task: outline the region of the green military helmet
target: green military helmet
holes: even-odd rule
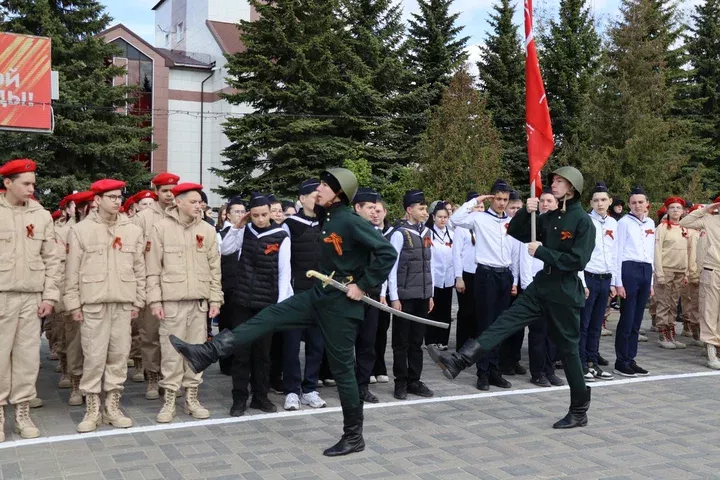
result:
[[[337,194],[337,188],[341,189],[347,198],[348,202],[351,202],[355,195],[358,189],[358,182],[354,173],[348,169],[342,168],[330,168],[321,173],[321,180],[325,181]],[[329,181],[325,178],[327,175],[333,178],[336,182]]]
[[[570,182],[575,189],[579,194],[582,194],[584,186],[584,181],[583,176],[579,170],[573,167],[569,166],[564,166],[554,171],[553,174],[560,176],[564,178],[569,182]]]

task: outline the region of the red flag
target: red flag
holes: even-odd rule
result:
[[[536,196],[540,196],[542,189],[540,173],[554,148],[554,141],[546,95],[541,75],[533,34],[532,0],[525,0],[524,7],[526,58],[526,130],[527,136],[530,177],[530,184],[535,180]]]

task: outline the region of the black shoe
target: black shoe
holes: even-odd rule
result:
[[[359,392],[359,396],[362,401],[368,403],[379,403],[379,399],[367,389],[360,389]]]
[[[598,360],[597,364],[601,366],[609,366],[609,362],[605,359],[599,354],[598,355]]]
[[[324,451],[322,455],[331,457],[336,456],[341,456],[356,452],[362,452],[365,448],[365,443],[362,435],[364,418],[363,415],[363,406],[362,403],[357,407],[351,408],[343,408],[343,415],[344,431],[343,435],[338,443]]]
[[[591,388],[587,386],[587,390],[579,395],[574,395],[571,391],[571,403],[568,414],[562,419],[554,424],[552,428],[559,429],[566,429],[586,426],[588,422],[587,411],[588,411],[591,399]]]
[[[452,354],[444,351],[440,351],[438,347],[434,345],[429,345],[427,350],[431,358],[442,370],[446,378],[453,379],[464,369],[474,364],[485,352],[474,339],[470,339],[464,344],[458,352]]]
[[[480,375],[477,380],[476,387],[479,390],[484,391],[488,391],[490,386],[489,380],[487,375]]]
[[[231,330],[226,329],[214,336],[212,340],[202,344],[192,344],[185,342],[174,335],[169,336],[170,343],[175,349],[179,353],[184,357],[193,373],[198,373],[202,372],[221,358],[233,354],[235,347],[235,337]]]
[[[283,383],[282,377],[278,377],[280,378],[275,378],[270,380],[270,389],[274,392],[281,395],[285,393]]]
[[[527,372],[526,368],[522,366],[519,362],[516,362],[512,367],[516,375],[523,375],[527,374]]]
[[[230,412],[230,416],[235,417],[239,417],[244,415],[247,408],[247,398],[237,398],[233,399],[233,403]]]
[[[252,399],[249,406],[251,408],[260,410],[267,413],[273,413],[277,412],[277,406],[272,402],[271,402],[267,396],[257,396],[253,395]]]
[[[634,361],[632,362],[631,362],[629,366],[632,371],[634,371],[635,374],[639,376],[645,376],[649,375],[649,372],[641,367]]]
[[[547,379],[552,386],[563,386],[566,384],[565,383],[561,378],[554,374],[549,374],[548,376],[547,374]]]
[[[393,395],[396,399],[403,400],[407,399],[408,391],[407,384],[403,382],[395,382],[394,392]]]
[[[505,375],[525,375],[528,371],[518,362],[510,365],[501,366],[498,370],[500,374]]]
[[[496,371],[490,371],[488,377],[489,384],[501,388],[511,388],[512,384],[508,381],[504,379],[500,373]]]
[[[545,375],[540,375],[542,376],[532,376],[530,382],[540,387],[551,387],[551,383],[550,382]]]
[[[434,392],[427,387],[424,383],[420,381],[415,381],[417,382],[412,382],[408,384],[407,389],[407,393],[416,395],[422,397],[429,398],[434,396]]]
[[[631,368],[627,366],[616,364],[613,370],[614,373],[625,377],[636,377],[637,375],[635,371]]]

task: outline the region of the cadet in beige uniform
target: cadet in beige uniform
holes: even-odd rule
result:
[[[29,416],[30,400],[36,397],[36,384],[40,361],[40,351],[41,319],[50,315],[59,299],[60,262],[56,250],[54,227],[50,214],[37,202],[31,199],[35,186],[35,163],[28,159],[12,160],[1,167],[0,172],[6,192],[0,195],[0,306],[0,402],[0,427],[4,425],[4,406],[9,403],[15,405],[15,418],[14,431],[24,438],[34,438],[41,435]],[[4,441],[4,431],[0,429],[0,441]]]
[[[148,385],[145,397],[149,399],[159,399],[159,382],[161,362],[161,351],[159,333],[160,324],[157,318],[153,316],[148,308],[140,313],[139,324],[142,358],[138,367],[136,360],[136,370],[145,371],[147,375]],[[174,204],[174,196],[171,190],[179,183],[179,176],[169,173],[161,173],[151,180],[157,191],[157,202],[141,210],[132,218],[132,222],[143,229],[146,245],[146,256],[149,249],[152,227],[166,216],[166,210]],[[134,371],[133,380],[141,377]],[[141,200],[139,206],[147,201]]]
[[[675,329],[677,310],[681,289],[689,282],[689,257],[691,245],[688,229],[679,225],[685,204],[683,199],[676,197],[671,197],[666,200],[664,205],[667,209],[667,219],[663,220],[656,230],[656,245],[654,253],[654,260],[657,312],[658,346],[667,349],[679,349],[686,348],[685,344],[677,340]]]
[[[83,373],[80,388],[86,395],[86,415],[77,428],[80,433],[94,431],[101,422],[123,428],[132,427],[132,421],[123,415],[119,408],[121,395],[127,375],[127,364],[131,340],[131,319],[135,319],[144,305],[145,293],[144,237],[142,230],[119,213],[125,183],[117,180],[105,179],[94,183],[91,187],[98,205],[98,212],[93,212],[83,221],[72,227],[69,235],[66,268],[65,306],[76,322],[81,322],[81,336],[84,356]],[[106,392],[105,405],[101,418],[99,395],[102,389]]]
[[[202,219],[201,198],[202,185],[184,182],[173,189],[177,205],[168,209],[166,217],[154,225],[150,237],[146,259],[147,269],[147,303],[154,316],[160,320],[161,369],[163,378],[159,385],[165,389],[165,402],[156,419],[161,423],[170,423],[175,415],[176,393],[182,384],[186,391],[185,413],[200,419],[209,418],[209,412],[198,402],[198,387],[202,381],[202,374],[193,372],[171,345],[169,339],[170,333],[190,343],[202,343],[207,339],[206,320],[218,315],[223,299],[221,283],[220,257],[215,229]]]
[[[699,302],[700,324],[700,340],[706,344],[708,359],[706,365],[712,369],[720,370],[720,361],[717,356],[717,350],[720,346],[720,217],[718,213],[720,206],[720,196],[718,196],[711,205],[693,211],[680,221],[680,225],[686,228],[696,229],[701,231],[696,254],[700,271]]]
[[[54,317],[52,329],[56,336],[56,349],[59,359],[59,364],[61,376],[57,387],[63,389],[72,387],[72,381],[67,368],[65,324],[68,315],[65,310],[63,300],[65,280],[65,264],[67,240],[68,233],[71,226],[66,221],[68,217],[61,212],[61,218],[55,222],[55,241],[57,245],[56,252],[60,261],[60,280],[58,284],[60,292],[60,299],[55,306],[54,311]],[[68,203],[72,203],[74,211],[73,193],[62,199],[60,203],[60,208],[66,207]]]

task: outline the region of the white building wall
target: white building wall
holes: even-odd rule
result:
[[[250,4],[245,0],[235,0],[231,1],[225,0],[207,0],[208,4],[208,20],[232,23],[236,23],[241,20],[250,20]]]
[[[162,48],[171,48],[173,38],[173,34],[170,32],[170,44],[167,46],[165,39],[165,33],[175,30],[171,24],[172,0],[163,3],[159,8],[155,10],[155,47]]]

